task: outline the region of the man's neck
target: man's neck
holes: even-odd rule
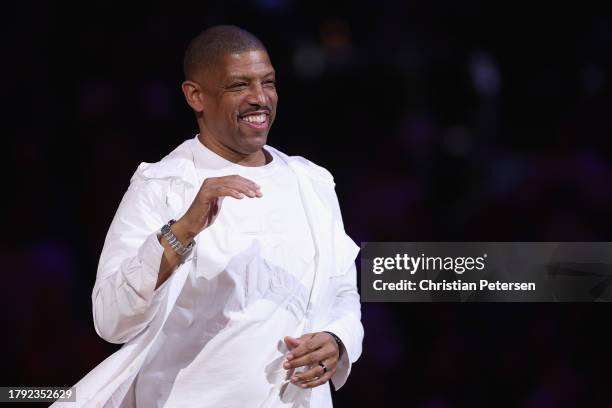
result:
[[[248,154],[237,152],[220,143],[212,137],[208,137],[200,133],[198,138],[203,145],[213,152],[227,160],[240,165],[250,167],[255,167],[262,166],[270,162],[271,158],[268,153],[261,149],[254,153]]]

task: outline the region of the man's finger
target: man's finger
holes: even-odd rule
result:
[[[322,360],[330,357],[329,353],[324,353],[322,349],[314,351],[302,356],[302,357],[295,358],[287,362],[282,366],[286,369],[295,368],[310,365],[317,364]]]
[[[226,180],[222,180],[222,184],[230,186],[234,188],[238,188],[242,187],[243,188],[254,192],[255,193],[261,190],[261,187],[256,183],[250,180],[240,176],[229,176]]]
[[[317,364],[321,361],[328,361],[333,362],[334,367],[337,360],[338,355],[336,347],[328,342],[325,342],[321,347],[314,351],[306,354],[301,357],[293,358],[290,361],[289,359],[284,363],[283,368],[288,369],[295,368],[308,365]]]
[[[252,191],[242,186],[220,185],[218,186],[211,186],[206,190],[204,198],[206,201],[210,202],[213,200],[226,196],[241,199],[247,196],[252,198],[258,196]]]
[[[229,187],[233,188],[251,197],[255,197],[259,195],[261,197],[261,189],[258,185],[254,183],[241,180],[232,180],[223,184]]]
[[[308,370],[301,373],[297,373],[293,375],[290,379],[291,383],[297,384],[306,382],[314,380],[324,375],[325,373],[323,367],[318,364]]]
[[[216,189],[213,194],[214,194],[214,198],[218,198],[223,196],[227,196],[232,197],[237,199],[241,199],[245,197],[245,193],[239,190],[230,187],[222,186]]]
[[[243,177],[239,175],[232,175],[230,176],[220,177],[220,179],[230,179],[228,180],[244,183],[251,186],[255,189],[259,188],[259,185],[253,181],[247,178]]]
[[[237,176],[225,176],[227,177],[210,178],[205,180],[203,187],[204,194],[210,198],[220,197],[219,191],[224,191],[224,188],[230,188],[252,198],[255,197],[261,197],[262,195],[261,189],[259,185],[247,179]]]
[[[323,375],[317,379],[316,379],[306,382],[299,384],[300,385],[296,384],[302,388],[313,388],[323,384],[330,380],[332,375],[333,375],[333,372],[329,371]]]
[[[224,188],[228,188],[234,190],[247,196],[252,198],[257,196],[256,191],[248,186],[245,185],[240,183],[226,183],[217,187],[217,191]]]
[[[325,342],[325,337],[316,335],[313,335],[309,338],[305,338],[304,341],[287,355],[287,360],[292,360],[298,358],[314,351],[320,348]]]
[[[299,346],[303,340],[294,338],[290,336],[285,336],[284,341],[287,346],[289,350],[292,350]]]

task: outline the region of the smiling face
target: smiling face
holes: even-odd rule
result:
[[[187,81],[182,85],[188,102],[196,112],[201,132],[210,142],[239,155],[256,155],[266,143],[268,133],[276,114],[277,96],[275,82],[275,73],[267,53],[262,50],[225,55],[220,63],[200,74],[192,81]]]

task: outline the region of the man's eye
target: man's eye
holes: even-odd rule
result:
[[[264,82],[264,86],[270,87],[274,87],[276,86],[276,82],[273,80],[269,80]]]
[[[228,87],[231,89],[242,89],[246,87],[248,85],[245,83],[235,83],[231,85]]]

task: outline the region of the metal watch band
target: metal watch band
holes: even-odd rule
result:
[[[328,331],[325,331],[325,333],[327,333],[331,335],[334,339],[336,342],[339,348],[339,354],[338,358],[339,358],[343,355],[344,349],[343,343],[339,337],[333,333]]]
[[[186,246],[181,243],[173,233],[170,227],[177,221],[172,219],[165,225],[161,229],[160,233],[168,242],[178,255],[183,256],[189,252],[193,247],[195,242],[193,240]]]

